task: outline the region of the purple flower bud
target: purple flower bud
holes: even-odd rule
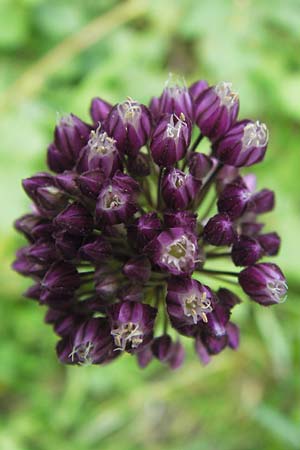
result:
[[[127,153],[131,156],[135,156],[138,154],[138,150],[148,141],[151,129],[151,116],[147,107],[129,98],[127,100],[113,107],[105,122],[104,127],[108,134],[116,140],[118,149],[123,153]]]
[[[205,346],[207,350],[210,355],[214,355],[219,353],[223,350],[225,349],[228,344],[228,338],[227,334],[222,335],[218,336],[212,336],[208,334],[203,334],[202,339]]]
[[[249,222],[248,221],[244,222],[244,219],[242,223],[240,223],[241,234],[251,237],[256,237],[260,232],[263,229],[264,225],[263,223]]]
[[[73,168],[74,164],[74,159],[72,155],[67,152],[63,152],[58,149],[52,142],[48,147],[47,154],[47,162],[49,169],[57,173],[61,173],[65,171],[65,170],[69,170]]]
[[[43,213],[47,215],[51,215],[55,214],[66,206],[68,199],[65,193],[56,187],[55,178],[49,174],[45,173],[40,173],[32,177],[23,180],[23,187],[29,197],[35,202],[37,206]]]
[[[37,283],[27,289],[23,294],[26,297],[34,300],[38,300],[39,301],[41,294],[41,287],[40,283]]]
[[[226,329],[228,340],[228,345],[231,349],[235,350],[239,347],[240,335],[240,331],[238,326],[231,322],[229,322],[226,327]]]
[[[162,195],[164,200],[168,207],[175,209],[186,209],[199,191],[201,186],[201,181],[196,179],[191,174],[187,174],[177,169],[173,168],[171,169],[167,169],[164,175],[161,186]]]
[[[95,200],[98,196],[106,178],[104,174],[100,169],[95,169],[97,170],[93,170],[85,172],[80,175],[77,180],[77,184],[81,193],[85,196],[91,199]]]
[[[72,171],[66,171],[58,175],[56,175],[55,180],[56,184],[58,187],[60,189],[71,195],[77,195],[78,193],[78,187],[76,182],[78,174]]]
[[[193,103],[188,89],[185,84],[184,80],[176,80],[171,73],[168,82],[167,80],[166,86],[159,100],[159,108],[160,114],[168,113],[177,115],[178,117],[182,114],[188,118],[192,121],[194,113],[193,110]]]
[[[183,364],[185,356],[185,352],[184,348],[178,339],[172,346],[171,351],[169,355],[168,362],[169,365],[172,370],[176,370],[177,369]]]
[[[230,183],[226,186],[221,194],[217,203],[218,209],[220,213],[226,213],[233,219],[240,217],[246,210],[248,206],[251,197],[251,193],[241,178],[240,177]]]
[[[253,122],[249,120],[245,120],[238,122],[230,129],[226,135],[213,144],[213,154],[218,160],[225,164],[232,165],[238,167],[249,166],[257,163],[263,160],[266,150],[268,142],[268,130],[265,124],[258,122]]]
[[[137,302],[141,302],[144,300],[144,296],[143,287],[141,284],[134,284],[136,285],[130,284],[126,284],[128,285],[123,286],[119,289],[117,293],[117,297],[122,301]]]
[[[239,275],[239,282],[245,293],[249,295],[250,298],[264,306],[267,306],[283,302],[286,298],[288,288],[285,277],[277,265],[269,263],[259,263],[244,269]]]
[[[251,197],[251,201],[249,205],[249,210],[255,212],[253,213],[258,214],[265,213],[270,211],[274,208],[275,202],[275,196],[273,191],[267,189],[263,189]]]
[[[195,112],[196,122],[203,135],[215,140],[219,138],[229,130],[235,122],[239,111],[239,104],[238,95],[232,89],[231,83],[225,82],[221,82],[214,86],[202,91],[194,101],[195,103]]]
[[[197,215],[189,211],[179,211],[175,212],[171,211],[167,211],[164,215],[164,224],[166,228],[178,228],[178,227],[190,230],[192,233],[196,233],[197,223]]]
[[[46,324],[52,324],[55,332],[61,337],[73,335],[74,329],[77,329],[87,317],[81,314],[76,314],[68,310],[58,310],[51,308],[49,308],[46,314],[45,319]]]
[[[85,207],[78,203],[73,203],[64,210],[56,217],[55,222],[58,227],[67,231],[71,234],[78,236],[84,236],[92,231],[93,227],[93,219],[92,217]]]
[[[43,264],[47,264],[49,265],[56,259],[58,255],[53,242],[50,242],[40,240],[28,247],[26,252],[27,258],[35,262]]]
[[[172,347],[172,340],[170,336],[166,334],[166,335],[161,336],[154,339],[151,346],[153,354],[159,361],[163,362],[167,362],[171,353]]]
[[[166,167],[174,165],[178,161],[182,159],[185,155],[191,139],[191,127],[189,121],[188,123],[183,113],[179,116],[173,114],[162,116],[153,132],[152,139],[150,144],[151,154],[154,161],[160,166]]]
[[[82,259],[90,261],[96,264],[102,263],[103,259],[110,255],[112,251],[111,245],[101,236],[94,238],[82,246],[79,251],[79,254]]]
[[[112,108],[112,105],[102,99],[98,97],[92,99],[90,109],[90,114],[93,121],[96,126],[99,122],[102,123],[107,117]]]
[[[47,226],[51,228],[51,232],[50,230],[49,233],[46,233],[45,237],[52,233],[52,226],[50,221],[41,217],[41,216],[34,214],[26,214],[15,221],[14,225],[16,230],[22,233],[28,240],[32,241],[34,237],[34,231],[36,227],[41,225],[45,223],[46,225]],[[37,237],[41,237],[43,236],[39,236]]]
[[[96,218],[101,225],[110,224],[110,225],[127,222],[134,215],[137,210],[137,208],[134,197],[131,190],[124,189],[114,178],[112,180],[108,180],[103,186],[98,197],[96,207]]]
[[[71,234],[65,230],[59,230],[54,233],[55,241],[55,245],[57,250],[65,260],[71,260],[77,257],[79,248],[82,244],[82,236],[78,236]]]
[[[151,171],[150,160],[149,155],[147,155],[141,152],[139,152],[137,156],[134,158],[129,158],[128,163],[128,170],[131,175],[135,177],[144,177],[150,175]]]
[[[138,364],[140,368],[144,368],[147,367],[152,360],[153,358],[153,354],[151,349],[151,345],[143,347],[140,351],[139,350],[136,354],[137,360],[138,360]]]
[[[101,132],[101,126],[100,124],[96,131],[92,130],[87,145],[81,150],[76,167],[78,172],[80,173],[98,169],[102,171],[106,178],[113,176],[116,171],[122,167],[121,162],[116,144],[116,140],[108,136],[107,132]]]
[[[231,183],[238,178],[239,170],[238,168],[231,166],[228,165],[224,165],[219,171],[217,174],[216,179],[216,189],[218,194],[220,195],[225,188],[229,183]],[[215,167],[217,163],[217,160],[213,158],[212,157],[212,161],[215,163]]]
[[[145,250],[151,258],[154,264],[158,265],[161,269],[170,273],[176,276],[183,275],[187,275],[192,273],[195,267],[198,257],[198,245],[196,236],[188,230],[179,227],[177,228],[172,228],[161,233],[148,244]]]
[[[202,179],[206,177],[211,170],[213,166],[213,162],[211,158],[203,153],[194,152],[190,154],[189,161],[189,170],[190,172],[194,177],[198,179]]]
[[[84,365],[95,364],[100,364],[106,361],[109,354],[113,348],[113,342],[110,333],[110,328],[106,319],[100,318],[91,318],[78,327],[72,340],[72,350],[67,356],[65,352],[60,352],[60,346],[58,346],[58,356],[63,363]]]
[[[195,349],[198,356],[200,360],[203,365],[207,365],[210,362],[211,358],[206,347],[203,342],[200,335],[197,335],[195,341]]]
[[[56,126],[54,134],[54,144],[59,153],[61,153],[63,159],[61,161],[63,162],[65,159],[64,170],[72,169],[75,164],[80,152],[81,148],[86,144],[88,137],[90,133],[90,127],[76,116],[72,114],[62,118],[57,126]]]
[[[194,101],[209,87],[207,81],[203,80],[200,80],[194,83],[189,87],[189,91],[190,95]]]
[[[58,295],[73,294],[80,286],[80,276],[76,269],[74,265],[67,262],[59,261],[52,264],[42,281],[42,287],[43,291],[47,291]]]
[[[155,319],[157,312],[156,308],[154,308],[146,304],[134,302],[123,302],[112,305],[108,310],[108,313],[111,326],[111,334],[114,338],[115,346],[122,351],[126,350],[130,352],[138,349],[138,351],[151,341],[153,334],[153,328]]]
[[[43,277],[47,271],[49,264],[42,263],[40,262],[34,261],[27,256],[28,251],[28,247],[24,247],[17,251],[17,256],[16,260],[12,263],[12,269],[25,276],[29,276],[37,278]]]
[[[270,233],[260,235],[256,238],[263,249],[265,255],[269,256],[273,256],[278,254],[280,246],[280,242],[281,242],[279,235],[276,232]]]
[[[95,283],[95,288],[98,295],[102,302],[106,303],[110,301],[116,297],[117,292],[120,287],[120,277],[118,274],[114,273],[112,269],[106,264],[102,264],[97,270],[94,277]]]
[[[217,293],[217,297],[219,302],[225,307],[229,310],[233,308],[233,307],[241,302],[240,298],[235,294],[231,291],[225,288],[220,288]]]
[[[159,234],[162,228],[162,225],[160,220],[155,212],[151,212],[153,213],[148,213],[143,215],[136,220],[134,224],[128,227],[128,235],[130,239],[134,242],[139,249],[143,249],[149,242]]]
[[[212,297],[211,302],[212,306],[212,310],[207,316],[207,322],[201,325],[204,333],[217,338],[221,337],[226,335],[226,326],[229,320],[230,316],[230,307],[223,303],[218,303],[214,297]]]
[[[217,246],[230,246],[233,242],[235,238],[236,234],[233,224],[228,214],[224,213],[220,213],[212,217],[204,227],[204,239],[211,244]]]
[[[148,258],[144,256],[140,256],[129,259],[123,267],[123,272],[126,277],[133,281],[141,283],[145,283],[150,277],[151,273],[151,266],[150,262]]]
[[[210,289],[196,280],[189,278],[171,278],[168,283],[168,289],[166,301],[167,303],[167,309],[172,323],[178,326],[180,321],[184,325],[188,325],[192,326],[202,322],[207,323],[208,321],[208,316],[213,310],[212,305],[213,295]]]
[[[231,256],[233,261],[236,266],[248,266],[253,264],[257,262],[263,255],[263,250],[259,242],[254,238],[243,235],[241,235],[233,244]]]

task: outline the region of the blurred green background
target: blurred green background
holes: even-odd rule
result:
[[[300,208],[300,0],[139,0],[127,2],[112,0],[0,0],[0,193],[1,197],[0,244],[1,265],[0,338],[0,450],[116,450],[160,449],[165,450],[275,450],[300,449],[300,302],[299,258]],[[139,369],[130,355],[107,367],[66,368],[58,363],[54,349],[56,338],[51,329],[43,324],[43,309],[20,295],[29,283],[9,269],[15,250],[24,242],[12,229],[12,220],[26,211],[29,204],[20,186],[21,179],[45,168],[45,148],[51,139],[57,112],[73,112],[87,119],[90,98],[99,95],[114,103],[129,95],[140,101],[148,101],[149,97],[160,93],[169,71],[183,74],[188,82],[204,77],[212,83],[222,80],[231,81],[240,94],[242,115],[260,119],[267,123],[272,134],[265,162],[256,168],[260,187],[275,189],[277,194],[277,209],[265,218],[270,231],[277,230],[283,237],[283,246],[278,260],[289,280],[289,298],[285,304],[267,310],[247,301],[237,308],[234,318],[242,329],[241,349],[237,352],[226,351],[204,369],[190,350],[184,368],[172,373],[154,362],[145,372]]]

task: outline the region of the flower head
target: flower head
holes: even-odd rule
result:
[[[240,168],[258,163],[264,158],[268,141],[268,128],[258,121],[238,120],[239,99],[230,82],[222,82],[212,87],[202,79],[188,88],[183,80],[170,77],[161,95],[153,97],[148,107],[129,97],[123,102],[113,105],[99,97],[93,99],[90,107],[91,123],[87,124],[73,114],[61,118],[55,128],[53,142],[48,146],[47,160],[50,172],[40,172],[23,181],[23,188],[33,203],[31,211],[15,222],[15,227],[29,242],[17,252],[13,268],[21,274],[33,278],[33,285],[23,294],[47,308],[45,320],[60,338],[57,347],[57,356],[62,363],[80,365],[109,363],[125,352],[133,354],[142,369],[155,359],[174,370],[182,365],[185,353],[182,338],[194,339],[196,353],[203,364],[207,364],[213,356],[228,348],[237,350],[241,331],[231,320],[232,311],[241,301],[237,294],[226,288],[227,280],[239,287],[254,301],[265,306],[281,303],[286,297],[287,285],[283,273],[276,264],[263,262],[262,257],[277,255],[281,240],[276,232],[263,231],[261,215],[272,210],[275,204],[275,193],[268,189],[256,190],[256,177],[252,174],[240,174]],[[210,153],[199,153],[198,147],[203,137],[208,138],[212,144]],[[211,278],[220,283],[220,288],[214,291],[207,282]],[[200,134],[190,145],[193,128],[200,128]],[[225,258],[232,262],[232,268],[220,269]]]

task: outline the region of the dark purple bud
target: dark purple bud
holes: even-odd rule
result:
[[[204,239],[212,245],[219,246],[230,246],[234,241],[236,234],[231,218],[225,213],[220,213],[222,214],[217,214],[210,219],[204,228]]]
[[[191,97],[188,89],[185,84],[184,80],[176,79],[171,73],[168,81],[159,100],[159,108],[160,114],[165,114],[165,113],[178,115],[178,117],[182,114],[190,120],[192,121],[194,115],[192,98]]]
[[[211,358],[206,347],[203,342],[200,335],[197,335],[195,341],[195,350],[200,360],[203,365],[207,365],[210,362]]]
[[[57,252],[56,250],[53,242],[46,241],[42,241],[40,240],[28,247],[26,254],[28,258],[29,259],[35,262],[43,264],[47,264],[50,265],[57,257]]]
[[[113,181],[116,185],[119,188],[125,193],[129,194],[134,196],[135,200],[140,190],[139,183],[130,176],[129,176],[125,174],[120,171],[117,171],[113,177]]]
[[[143,368],[147,367],[152,360],[153,359],[153,355],[150,344],[149,346],[146,346],[138,352],[136,354],[137,359],[139,367],[142,368]]]
[[[247,208],[251,197],[251,193],[241,178],[239,177],[231,183],[227,184],[221,194],[217,203],[218,208],[219,212],[223,213],[227,213],[230,217],[234,219],[238,218],[243,215]]]
[[[106,240],[100,236],[95,238],[94,238],[82,246],[79,251],[79,254],[82,259],[90,261],[96,264],[100,263],[111,254],[112,250],[110,243]]]
[[[192,273],[198,260],[198,245],[196,236],[188,230],[179,227],[177,228],[172,228],[161,233],[148,244],[145,250],[152,260],[154,264],[158,265],[161,269],[174,275],[187,275]]]
[[[202,335],[203,342],[207,350],[210,355],[214,355],[219,353],[223,350],[225,349],[228,344],[228,337],[226,333],[224,335],[214,336],[206,334]]]
[[[26,214],[15,221],[14,225],[16,230],[23,234],[28,240],[32,241],[33,239],[33,231],[35,228],[37,226],[44,223],[51,227],[51,222],[46,219],[45,219],[38,215],[32,214]]]
[[[163,362],[167,362],[171,354],[172,349],[172,345],[173,345],[171,337],[168,335],[162,335],[162,336],[155,338],[152,343],[151,347],[154,355],[159,361]]]
[[[129,158],[128,163],[128,170],[131,175],[135,177],[144,177],[150,175],[151,171],[150,160],[149,155],[147,155],[141,152],[139,152],[137,156],[134,158]]]
[[[99,122],[102,123],[107,117],[112,108],[112,105],[100,98],[96,97],[97,98],[93,98],[91,103],[90,110],[90,114],[93,121],[96,126]]]
[[[80,286],[80,276],[73,264],[66,262],[60,261],[52,264],[42,281],[42,287],[43,291],[47,291],[58,295],[73,294]]]
[[[269,233],[263,234],[258,236],[257,239],[259,243],[263,249],[265,255],[269,256],[273,256],[278,254],[281,240],[279,236],[276,232],[271,232],[273,233]]]
[[[231,309],[236,305],[240,303],[241,303],[241,301],[239,297],[231,291],[225,288],[220,288],[217,293],[217,298],[222,305],[226,308],[230,310]]]
[[[69,260],[73,259],[77,257],[79,248],[82,244],[82,237],[71,234],[65,230],[60,230],[55,232],[54,237],[55,235],[55,244],[56,248],[61,255],[65,260]]]
[[[136,156],[140,148],[145,145],[149,137],[151,129],[151,117],[150,112],[147,107],[129,98],[127,100],[113,107],[106,120],[104,126],[105,131],[116,140],[118,149],[122,153],[126,153],[132,156]]]
[[[47,154],[47,162],[49,169],[53,171],[53,172],[60,173],[64,172],[65,170],[69,170],[73,168],[74,164],[74,159],[72,155],[67,152],[63,152],[58,149],[52,142],[48,147]]]
[[[201,92],[194,101],[195,105],[195,112],[196,122],[203,135],[208,137],[214,141],[224,135],[232,126],[235,122],[239,111],[239,104],[238,95],[232,89],[232,83],[221,82],[214,86],[209,88]]]
[[[241,234],[251,237],[257,237],[257,236],[260,232],[263,229],[264,225],[263,223],[251,222],[247,222],[249,221],[244,222],[244,216],[243,218],[243,222],[240,224]]]
[[[203,153],[194,152],[190,154],[189,161],[189,170],[190,172],[194,177],[198,179],[202,179],[206,177],[211,170],[213,166],[213,162],[211,158]]]
[[[134,302],[123,302],[112,305],[108,310],[108,313],[111,326],[111,333],[114,339],[116,348],[122,351],[126,350],[130,352],[138,349],[138,351],[151,341],[153,334],[153,327],[157,312],[156,308],[154,308],[146,304]]]
[[[209,87],[207,81],[203,80],[199,80],[191,85],[189,88],[189,93],[193,100],[195,100]]]
[[[172,344],[172,346],[170,354],[168,359],[168,363],[171,369],[174,370],[178,369],[183,363],[184,361],[185,356],[185,352],[184,348],[180,342],[176,340],[176,342]]]
[[[220,195],[224,189],[228,184],[233,182],[237,178],[239,173],[239,169],[233,166],[224,165],[219,171],[216,176],[216,189],[218,194]],[[212,158],[213,162],[215,163],[215,167],[216,167],[217,161],[216,159]]]
[[[161,222],[156,213],[152,212],[153,213],[148,213],[143,215],[136,220],[134,224],[128,227],[128,235],[132,241],[136,244],[138,248],[143,249],[145,246],[147,244],[161,232],[162,226]]]
[[[172,114],[162,116],[153,132],[150,148],[152,157],[156,164],[160,166],[166,167],[174,165],[178,161],[182,159],[185,155],[191,139],[191,129],[190,122],[188,122],[183,114],[179,116]]]
[[[183,228],[189,230],[193,233],[196,233],[197,223],[197,215],[189,211],[179,211],[175,212],[173,211],[169,211],[165,213],[164,214],[164,224],[166,228],[179,228],[177,227]]]
[[[144,256],[140,256],[129,259],[123,267],[123,272],[126,277],[133,281],[141,283],[145,283],[150,277],[151,273],[151,264],[148,258]]]
[[[17,251],[17,259],[13,262],[12,267],[15,271],[25,276],[29,276],[37,278],[40,278],[44,276],[50,264],[47,264],[32,260],[27,255],[29,247],[24,247]]]
[[[218,303],[213,296],[211,299],[212,310],[207,316],[207,322],[202,324],[202,329],[204,333],[217,338],[221,337],[226,335],[226,326],[229,320],[230,316],[230,308],[226,305],[222,303]]]
[[[58,310],[51,308],[49,308],[46,314],[45,319],[45,323],[53,325],[54,330],[60,337],[69,336],[73,334],[74,330],[78,329],[78,328],[87,317],[81,314],[76,314],[71,311],[67,310]]]
[[[110,301],[115,298],[119,288],[120,288],[120,277],[115,273],[113,273],[111,269],[107,266],[104,265],[99,267],[95,274],[95,285],[96,291],[101,300],[105,303]]]
[[[157,122],[161,115],[160,108],[161,98],[156,97],[152,97],[149,104],[149,109],[151,114],[153,118],[155,123]]]
[[[106,319],[102,318],[90,318],[77,328],[77,329],[72,340],[72,350],[68,355],[58,352],[58,356],[63,363],[84,365],[95,364],[100,364],[105,362],[109,354],[113,348],[113,342],[110,333],[110,328]]]
[[[238,122],[230,129],[226,135],[213,144],[213,154],[222,163],[238,167],[249,166],[257,163],[263,160],[266,150],[268,142],[268,130],[265,124],[248,120],[245,120]]]
[[[162,195],[165,202],[168,207],[175,209],[186,209],[199,191],[201,186],[201,181],[196,179],[191,174],[187,174],[177,169],[173,168],[171,169],[167,169],[163,177],[161,188]]]
[[[228,345],[231,349],[235,350],[239,347],[240,335],[239,327],[235,324],[231,322],[229,322],[226,327],[227,336],[228,340]]]
[[[78,187],[76,181],[78,176],[76,172],[70,171],[66,171],[58,175],[56,175],[55,179],[56,183],[59,188],[60,189],[68,193],[68,194],[75,195],[78,193]]]
[[[75,164],[81,150],[84,145],[86,145],[90,131],[90,126],[80,120],[77,116],[71,114],[67,116],[62,118],[61,119],[55,129],[54,136],[54,144],[56,148],[62,155],[66,162],[64,166],[64,170],[72,169]],[[72,165],[68,163],[72,160]]]
[[[71,234],[78,236],[84,236],[89,233],[93,230],[93,219],[89,212],[87,211],[85,207],[78,203],[73,203],[64,210],[56,217],[55,222],[58,227],[67,231]]]
[[[273,304],[282,303],[286,298],[288,289],[285,277],[277,265],[270,263],[259,263],[244,269],[239,275],[239,282],[246,294],[248,294],[251,299],[264,306],[268,306]]]
[[[34,300],[38,300],[39,301],[41,294],[41,287],[40,283],[38,283],[28,288],[23,294],[26,297]]]
[[[212,311],[213,295],[210,289],[196,280],[189,278],[171,278],[168,283],[168,289],[166,301],[168,313],[172,322],[175,320],[176,324],[179,324],[179,320],[183,324],[193,326],[203,322],[204,323],[208,323],[208,316]]]
[[[92,170],[100,169],[104,173],[105,178],[113,176],[116,171],[122,167],[120,158],[116,144],[116,140],[108,136],[107,132],[101,132],[101,125],[96,130],[92,130],[87,145],[81,150],[76,168],[79,173],[86,172]]]
[[[106,225],[107,224],[114,225],[112,224],[124,223],[128,221],[128,219],[133,218],[133,216],[137,210],[137,207],[132,195],[127,193],[112,180],[106,182],[101,190],[97,200],[96,209],[96,218],[100,224]]]
[[[258,214],[265,213],[270,211],[274,208],[275,202],[275,195],[273,191],[266,189],[264,189],[251,196],[251,201],[249,204],[249,210],[255,212],[253,213]]]
[[[242,235],[234,242],[232,249],[231,255],[233,261],[236,266],[248,266],[256,263],[263,255],[263,250],[259,242],[254,238]]]
[[[83,195],[92,199],[97,199],[97,198],[106,178],[104,174],[100,169],[96,169],[82,173],[77,179],[77,183],[81,192]]]
[[[143,286],[139,284],[134,284],[136,285],[130,284],[126,284],[128,285],[123,286],[119,289],[117,293],[117,297],[122,301],[139,302],[143,302],[144,298]]]

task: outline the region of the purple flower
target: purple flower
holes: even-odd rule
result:
[[[251,299],[264,306],[267,306],[283,302],[286,298],[287,292],[287,285],[286,280],[282,272],[277,265],[269,263],[259,263],[244,269],[239,275],[239,282],[244,291]]]
[[[153,262],[163,270],[175,275],[187,275],[193,272],[198,258],[198,249],[197,240],[194,234],[193,234],[188,230],[178,227],[179,228],[171,228],[167,231],[161,233],[149,243],[146,249],[147,254],[149,255]]]
[[[171,169],[167,169],[163,177],[161,189],[163,198],[167,206],[173,209],[178,209],[182,210],[188,207],[191,202],[199,191],[201,186],[201,182],[189,174],[187,174],[177,169],[173,168]]]
[[[108,310],[108,312],[111,329],[111,335],[113,336],[116,349],[123,351],[135,352],[147,344],[148,344],[152,337],[155,318],[157,311],[156,309],[146,304],[131,302],[122,302],[112,305]]]
[[[225,82],[221,82],[214,86],[203,90],[198,87],[199,91],[199,95],[195,99],[195,112],[196,122],[203,135],[208,137],[214,141],[224,135],[232,126],[235,122],[239,111],[239,104],[238,95],[232,89],[231,83]],[[195,87],[193,92],[197,92],[197,87]]]
[[[114,138],[117,146],[123,153],[127,153],[132,157],[137,156],[139,149],[144,145],[145,145],[149,137],[151,130],[151,116],[149,111],[146,106],[143,105],[128,97],[128,99],[122,103],[120,103],[113,107],[104,124],[104,128],[108,135]]]
[[[182,113],[179,117],[175,114],[167,114],[162,116],[154,130],[150,144],[151,154],[155,163],[163,167],[168,167],[173,165],[184,157],[187,151],[191,137],[191,126]]]
[[[238,167],[249,166],[257,163],[263,160],[267,147],[269,134],[266,125],[258,121],[254,122],[249,120],[244,120],[237,123],[230,129],[226,135],[213,144],[213,154],[218,160],[225,164],[232,165]]]
[[[212,217],[205,226],[203,232],[204,239],[211,244],[217,246],[228,246],[232,244],[235,238],[236,234],[233,223],[231,219],[228,214],[224,213],[220,213]]]
[[[283,273],[276,265],[259,261],[264,257],[277,255],[281,240],[276,232],[263,231],[261,215],[272,210],[275,204],[275,193],[268,189],[256,190],[256,176],[251,173],[242,176],[239,168],[263,160],[269,135],[265,125],[249,120],[237,120],[239,100],[230,83],[222,82],[210,87],[204,79],[187,88],[184,83],[173,78],[168,81],[160,97],[153,97],[148,108],[130,98],[113,106],[98,97],[92,99],[90,109],[91,125],[72,114],[61,119],[54,131],[54,141],[48,146],[47,159],[50,172],[40,172],[24,180],[23,187],[31,202],[31,211],[13,224],[28,242],[16,252],[13,269],[34,281],[23,295],[47,310],[45,320],[59,337],[57,352],[60,362],[76,365],[111,363],[125,351],[134,354],[140,367],[146,367],[154,358],[174,370],[182,365],[185,353],[179,334],[194,340],[196,353],[203,364],[227,348],[238,349],[240,330],[231,320],[232,310],[241,302],[238,291],[239,287],[255,301],[264,305],[279,303],[286,298],[287,286]],[[210,140],[211,154],[202,153],[201,143],[203,136]],[[222,287],[222,281],[236,283],[235,292]],[[215,291],[209,283],[209,278],[213,279]],[[242,267],[240,274],[234,266]]]

